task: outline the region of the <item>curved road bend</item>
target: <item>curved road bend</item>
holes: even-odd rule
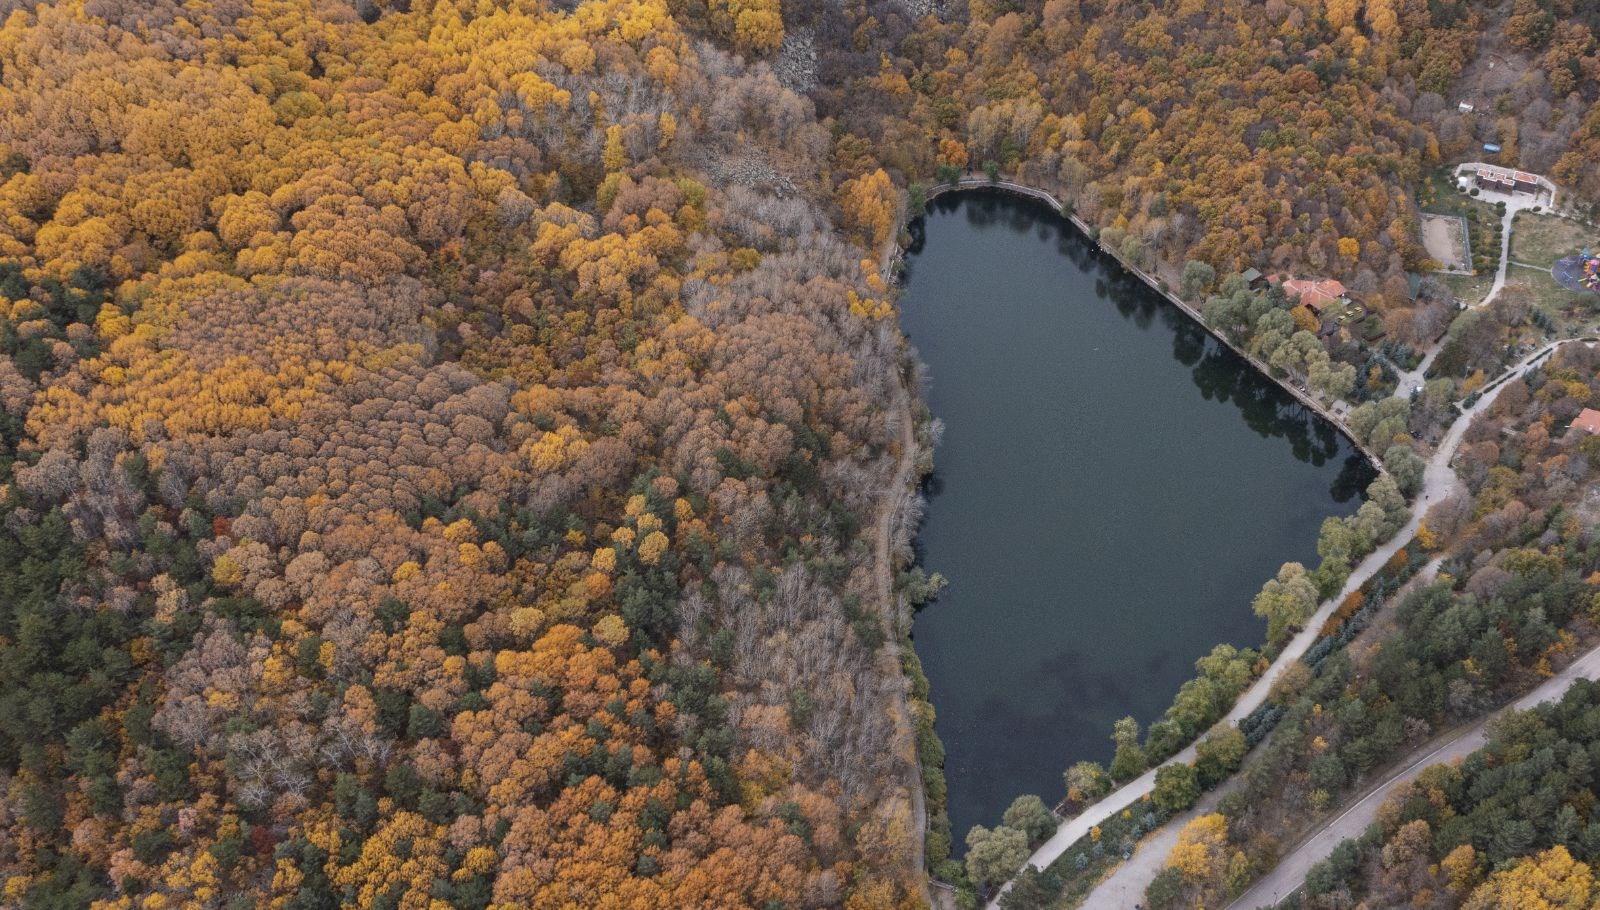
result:
[[[1322,627],[1343,599],[1380,570],[1414,535],[1428,507],[1462,486],[1450,463],[1471,421],[1497,398],[1500,391],[1563,344],[1576,339],[1555,342],[1524,358],[1501,378],[1492,390],[1457,418],[1426,465],[1422,489],[1413,503],[1413,515],[1391,539],[1357,564],[1340,593],[1322,603],[1261,676],[1242,695],[1221,722],[1237,724],[1265,702],[1274,684],[1291,662],[1300,659],[1315,642]],[[1025,864],[1044,869],[1093,828],[1153,791],[1156,766],[1066,822],[1030,856]],[[1162,764],[1192,763],[1197,755],[1193,742]],[[988,910],[999,910],[998,899],[1011,886],[1008,881],[988,904]]]
[[[1506,285],[1510,262],[1509,253],[1513,230],[1514,219],[1518,213],[1540,207],[1535,198],[1526,198],[1514,194],[1504,201],[1507,209],[1501,220],[1501,241],[1498,267],[1491,287],[1481,300],[1474,304],[1466,305],[1470,310],[1485,307],[1494,301]],[[1425,380],[1425,374],[1446,341],[1447,335],[1441,335],[1416,368],[1398,373],[1396,395],[1408,395],[1423,388]],[[1466,163],[1458,165],[1452,180],[1458,179],[1463,170],[1470,171],[1485,165],[1481,163]],[[1553,212],[1554,200],[1561,194],[1558,187],[1552,193],[1552,201],[1548,204]]]

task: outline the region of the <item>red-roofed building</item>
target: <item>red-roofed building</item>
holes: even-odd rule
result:
[[[1298,296],[1300,303],[1319,314],[1326,308],[1338,303],[1347,293],[1346,287],[1339,281],[1332,279],[1292,279],[1281,282],[1285,291],[1290,297]]]
[[[1508,194],[1520,192],[1536,196],[1539,190],[1539,178],[1531,173],[1516,171],[1505,171],[1490,167],[1479,167],[1476,173],[1476,182],[1479,187]]]
[[[1600,434],[1600,411],[1585,407],[1572,422],[1571,429],[1584,431],[1590,434]]]

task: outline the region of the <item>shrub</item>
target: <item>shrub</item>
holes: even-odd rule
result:
[[[1177,906],[1183,892],[1183,881],[1181,872],[1175,868],[1168,867],[1161,870],[1151,881],[1145,893],[1147,903],[1151,910],[1168,910]]]
[[[1157,806],[1169,812],[1180,812],[1192,806],[1199,796],[1199,786],[1196,768],[1187,764],[1172,764],[1161,767],[1156,773],[1153,799]]]

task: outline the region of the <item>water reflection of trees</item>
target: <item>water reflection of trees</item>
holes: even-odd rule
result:
[[[1206,399],[1234,404],[1247,426],[1264,438],[1285,439],[1294,458],[1320,467],[1339,457],[1344,462],[1329,491],[1335,502],[1346,502],[1361,493],[1376,473],[1331,423],[1325,420],[1247,362],[1242,356],[1217,340],[1206,329],[1074,229],[1064,230],[1057,248],[1080,268],[1094,272],[1096,298],[1111,300],[1119,314],[1146,331],[1158,321],[1173,334],[1173,359],[1191,368],[1193,381]],[[1065,229],[1072,227],[1065,219],[1057,219]]]
[[[1333,426],[1208,333],[1202,326],[1130,272],[1042,202],[995,190],[977,190],[943,195],[929,204],[929,212],[944,214],[960,212],[974,228],[1001,226],[1018,233],[1033,233],[1044,242],[1054,241],[1055,250],[1081,271],[1092,275],[1095,298],[1110,301],[1121,316],[1145,331],[1159,323],[1173,332],[1173,358],[1191,369],[1193,381],[1206,399],[1233,404],[1248,427],[1264,438],[1284,439],[1295,459],[1321,467],[1338,458],[1344,462],[1330,489],[1331,498],[1342,503],[1360,495],[1376,473]],[[911,253],[919,252],[925,240],[925,222],[920,218],[911,224]]]

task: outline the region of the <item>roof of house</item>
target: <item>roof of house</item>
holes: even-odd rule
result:
[[[1283,282],[1283,287],[1286,293],[1299,296],[1300,302],[1314,310],[1319,310],[1336,302],[1347,294],[1347,290],[1342,283],[1334,279],[1303,279],[1291,278]]]
[[[1571,429],[1580,429],[1592,434],[1600,434],[1600,411],[1589,408],[1584,408],[1571,423]]]
[[[1420,291],[1423,280],[1423,275],[1412,272],[1407,272],[1408,296],[1412,299],[1416,299]]]
[[[1253,282],[1263,277],[1262,273],[1257,269],[1253,267],[1245,269],[1240,276],[1248,282]]]

